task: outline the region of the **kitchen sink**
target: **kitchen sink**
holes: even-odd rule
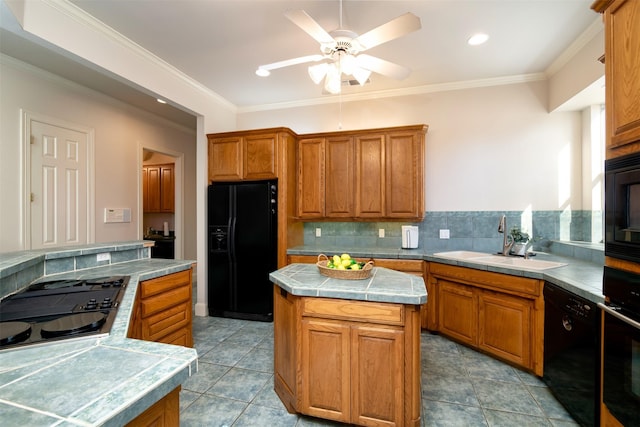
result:
[[[488,265],[503,266],[507,266],[522,269],[535,270],[535,271],[551,269],[567,265],[566,263],[542,260],[527,259],[518,257],[495,255],[485,253],[468,251],[452,251],[448,252],[435,253],[433,255],[445,258],[461,260]]]

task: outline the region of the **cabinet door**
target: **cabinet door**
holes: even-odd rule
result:
[[[330,217],[353,217],[354,213],[353,205],[354,181],[354,151],[353,142],[351,137],[326,138],[325,147],[325,216]]]
[[[640,150],[640,2],[633,0],[619,0],[613,2],[605,12],[604,17],[605,24],[606,78],[606,103],[608,146],[608,158]],[[636,142],[635,148],[623,146],[632,142]]]
[[[324,151],[325,146],[324,142],[324,138],[312,138],[299,140],[298,155],[298,190],[297,194],[298,198],[298,216],[302,218],[319,218],[324,216],[325,192],[324,160],[325,156]]]
[[[161,170],[159,166],[147,166],[147,181],[146,192],[147,206],[144,212],[160,212],[161,202]]]
[[[300,412],[313,416],[349,423],[350,416],[350,325],[335,321],[306,318],[302,320],[302,349],[301,384],[302,406]]]
[[[510,361],[527,368],[532,368],[531,353],[532,316],[533,306],[531,301],[502,294],[486,291],[478,291],[479,320],[478,347],[505,360]]]
[[[438,280],[438,299],[440,306],[438,311],[440,330],[444,333],[467,344],[475,346],[477,342],[477,304],[473,289],[467,286],[444,280]]]
[[[209,139],[209,151],[208,153],[209,175],[209,181],[234,181],[242,179],[242,169],[243,141],[242,137],[231,137],[215,139]]]
[[[419,163],[423,161],[424,157],[422,151],[423,144],[421,135],[415,132],[394,132],[387,135],[385,154],[385,185],[386,195],[385,200],[386,216],[403,218],[414,217],[422,217],[424,213],[424,204],[423,165]]]
[[[395,426],[403,424],[404,412],[403,401],[405,369],[404,362],[404,332],[398,328],[379,326],[361,325],[353,325],[351,336],[351,381],[352,387],[351,422],[358,425]]]
[[[160,170],[160,211],[174,213],[175,195],[175,177],[173,165],[163,165]]]
[[[244,147],[243,160],[244,164],[243,174],[243,178],[248,180],[269,179],[276,178],[276,171],[277,163],[276,148],[277,140],[275,134],[268,134],[264,135],[252,135],[244,137]]]
[[[385,171],[385,136],[381,134],[368,135],[355,137],[356,165],[356,196],[355,208],[357,217],[381,217],[385,216],[385,187],[384,183]]]

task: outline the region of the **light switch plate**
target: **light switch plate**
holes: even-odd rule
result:
[[[321,237],[321,228],[316,228],[315,231],[315,237]]]
[[[383,228],[379,229],[379,238],[384,238],[385,236],[385,229],[381,229]]]
[[[110,261],[111,257],[110,258],[110,253],[106,252],[108,253],[101,253],[97,254],[97,262],[108,261]]]
[[[450,230],[448,229],[440,229],[439,232],[439,238],[442,239],[449,239],[450,237]]]

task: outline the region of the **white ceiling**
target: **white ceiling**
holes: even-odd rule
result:
[[[259,77],[254,73],[258,65],[319,53],[318,43],[283,15],[289,9],[303,9],[328,31],[339,28],[339,1],[254,0],[71,0],[72,3],[242,109],[249,110],[283,102],[303,103],[330,97],[309,78],[304,64],[276,70],[268,77]],[[601,18],[589,8],[593,0],[477,0],[373,1],[343,0],[343,27],[361,34],[406,12],[411,12],[421,18],[422,30],[370,49],[367,53],[410,68],[413,73],[401,82],[374,73],[366,86],[343,87],[344,95],[373,93],[381,96],[397,93],[416,93],[437,85],[465,82],[469,85],[478,80],[519,78],[542,73],[550,74],[579,37]],[[486,44],[475,47],[467,46],[466,39],[475,32],[485,32],[491,37]]]

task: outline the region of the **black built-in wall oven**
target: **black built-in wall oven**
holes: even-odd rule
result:
[[[640,425],[640,274],[616,269],[604,266],[603,291],[607,298],[606,302],[599,305],[602,310],[603,328],[603,358],[602,362],[603,372],[603,380],[602,391],[603,402],[614,417],[625,426]]]
[[[640,263],[640,152],[611,159],[605,160],[605,255]]]

